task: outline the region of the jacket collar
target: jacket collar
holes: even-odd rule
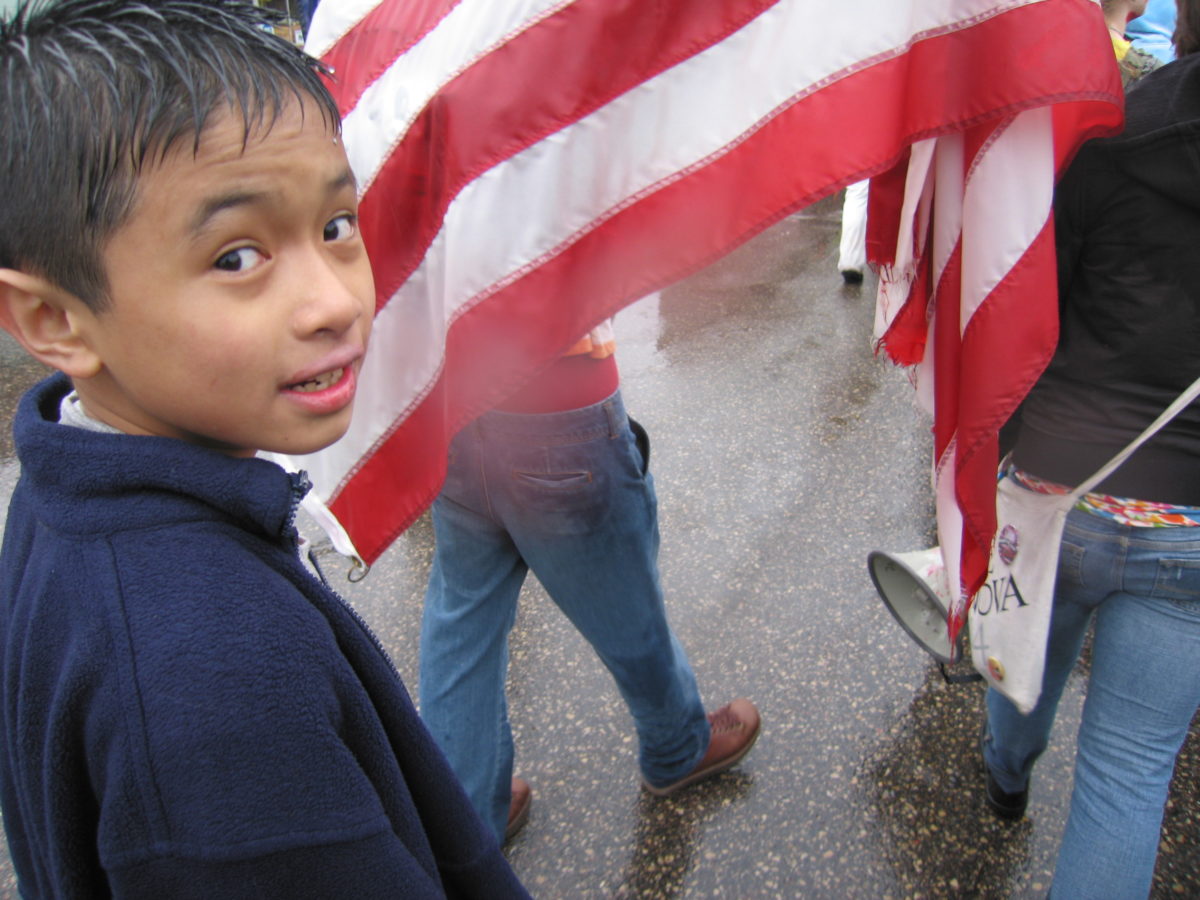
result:
[[[59,405],[72,386],[66,377],[58,373],[35,386],[21,399],[14,422],[14,438],[21,467],[21,482],[29,487],[40,519],[60,531],[77,534],[104,533],[214,517],[227,518],[272,540],[295,536],[294,512],[310,485],[304,473],[290,474],[274,463],[254,458],[236,458],[177,439],[93,432],[58,423]]]

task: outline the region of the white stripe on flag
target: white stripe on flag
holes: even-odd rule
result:
[[[318,5],[305,37],[305,49],[310,55],[319,58],[325,55],[337,41],[346,35],[368,14],[387,0],[325,0]]]
[[[348,156],[362,192],[368,189],[392,150],[416,117],[448,82],[471,64],[528,28],[533,27],[547,15],[568,4],[571,0],[523,0],[498,3],[493,0],[463,0],[427,35],[396,61],[365,91],[353,110],[344,117],[343,128]]]
[[[1052,206],[1054,185],[1054,142],[1050,108],[1043,107],[1021,113],[997,134],[968,173],[963,200],[962,221],[969,224],[964,235],[961,322],[963,331],[975,312],[1024,254],[1045,225]]]

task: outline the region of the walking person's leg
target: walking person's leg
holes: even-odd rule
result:
[[[844,193],[839,248],[838,269],[847,283],[857,283],[863,281],[863,274],[866,264],[866,229],[868,206],[868,191],[869,181],[864,180],[847,186]]]
[[[523,418],[532,431],[506,442],[512,452],[503,457],[511,478],[507,498],[495,501],[522,554],[550,594],[610,670],[634,719],[640,742],[640,762],[644,778],[653,785],[669,784],[689,774],[705,755],[713,729],[705,715],[690,664],[668,624],[657,568],[658,534],[654,487],[618,394],[603,403],[577,410],[508,420],[515,429]],[[496,416],[488,417],[489,428],[500,427]]]
[[[1063,689],[1080,653],[1095,608],[1107,594],[1116,589],[1116,582],[1104,576],[1104,565],[1101,560],[1116,549],[1090,527],[1095,517],[1083,512],[1071,512],[1065,529],[1060,554],[1041,695],[1030,714],[1022,714],[1015,705],[995,689],[988,689],[986,697],[987,717],[982,749],[989,776],[987,801],[996,814],[1009,818],[1021,818],[1034,763],[1046,749]],[[1086,547],[1089,566],[1088,579],[1081,569]]]
[[[425,598],[421,632],[419,693],[421,716],[449,761],[477,811],[503,841],[509,816],[514,752],[505,695],[509,632],[515,620],[517,598],[527,569],[507,534],[487,514],[486,490],[479,472],[480,445],[470,425],[452,443],[450,471],[441,495],[434,504],[435,554]]]
[[[1057,900],[1080,898],[1145,898],[1150,892],[1163,814],[1176,757],[1200,702],[1200,535],[1191,527],[1170,528],[1128,528],[1128,552],[1124,567],[1125,591],[1107,599],[1097,613],[1090,675],[1079,733],[1070,812],[1058,858],[1051,894]]]

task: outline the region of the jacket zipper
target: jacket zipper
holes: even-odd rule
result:
[[[305,574],[336,599],[340,605],[348,611],[353,619],[367,636],[379,654],[383,657],[394,676],[403,686],[403,680],[394,662],[372,629],[357,610],[331,586],[311,549],[308,555],[312,570],[300,562],[299,532],[294,523],[303,498],[311,488],[311,482],[304,471],[288,473],[291,484],[291,498],[289,515],[285,527],[294,549],[296,561]]]

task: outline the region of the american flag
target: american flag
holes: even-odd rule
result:
[[[995,299],[983,276],[999,264],[1017,294],[1031,279],[1040,322],[1053,310],[1053,266],[1039,256],[1028,268],[984,245],[974,251],[994,263],[979,270],[967,244],[972,183],[993,203],[989,216],[1035,218],[1038,225],[1022,248],[1045,248],[1050,186],[1059,167],[1086,135],[1120,121],[1120,85],[1109,76],[1112,51],[1092,0],[712,0],[323,0],[310,29],[306,48],[333,68],[332,88],[344,115],[344,138],[361,190],[360,224],[375,268],[377,318],[350,431],[332,448],[298,460],[362,557],[371,562],[427,507],[441,487],[449,436],[619,308],[710,263],[771,224],[854,181],[888,172],[873,204],[888,211],[891,227],[872,230],[897,282],[886,296],[893,312],[908,300],[912,273],[938,272],[937,293],[916,291],[900,321],[922,325],[910,350],[925,344],[924,299],[935,295],[938,310],[971,303],[975,322]],[[982,181],[970,176],[994,158],[1003,139],[1042,129],[1053,150]],[[986,449],[964,447],[964,418],[945,419],[939,396],[938,444],[955,447],[960,499],[976,496],[961,486],[985,466]],[[906,207],[904,187],[919,183],[917,162],[927,157],[949,170],[951,145],[962,147],[958,177],[917,191],[933,203]],[[1024,333],[1005,340],[1007,359],[1028,374],[1040,369],[1054,324],[1048,320],[1028,351]],[[963,248],[948,267],[922,230],[961,229]],[[951,370],[939,355],[939,392],[953,392],[957,369],[971,370],[969,353]],[[990,429],[1002,416],[994,409],[971,426]],[[909,256],[895,256],[904,234]],[[977,398],[963,391],[957,406]]]

